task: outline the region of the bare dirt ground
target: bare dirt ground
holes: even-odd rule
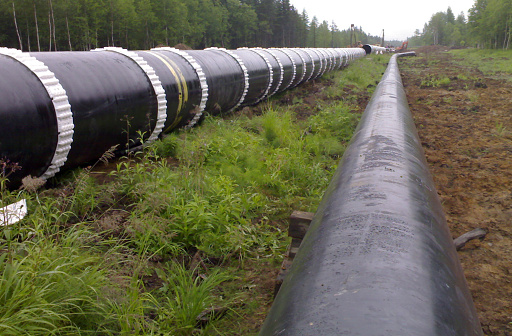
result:
[[[438,49],[427,48],[419,51],[419,57],[399,60],[399,65],[410,106],[426,156],[444,208],[449,226],[454,238],[476,228],[483,228],[489,231],[484,241],[475,240],[467,244],[459,253],[467,281],[475,303],[485,335],[512,335],[512,138],[512,82],[485,77],[479,70],[458,64],[455,57]]]

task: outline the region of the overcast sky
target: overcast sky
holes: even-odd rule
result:
[[[450,6],[456,18],[462,10],[467,18],[467,13],[476,0],[425,0],[419,1],[409,0],[297,0],[289,0],[301,14],[303,8],[307,11],[310,21],[315,15],[320,22],[327,20],[330,24],[333,20],[340,30],[349,28],[351,23],[362,27],[366,33],[381,36],[383,28],[385,32],[385,40],[403,40],[413,35],[416,29],[422,31],[424,23],[428,22],[433,14],[441,11],[445,12]]]

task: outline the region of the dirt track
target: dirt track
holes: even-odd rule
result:
[[[452,55],[444,52],[428,50],[420,51],[417,58],[400,59],[399,65],[410,106],[422,144],[442,202],[450,229],[454,238],[475,228],[486,228],[489,232],[484,241],[475,240],[467,244],[459,253],[467,281],[473,297],[485,335],[512,335],[512,119],[512,86],[510,82],[488,78],[476,69],[460,66]]]

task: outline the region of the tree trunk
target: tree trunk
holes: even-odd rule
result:
[[[48,16],[49,30],[49,51],[53,50],[52,49],[52,30],[51,17],[51,13],[49,8],[48,12]]]
[[[506,46],[507,37],[508,33],[507,34],[508,30],[508,22],[506,22],[505,30],[504,33],[504,37],[503,42],[502,49],[505,50]]]
[[[114,39],[114,22],[112,17],[111,24],[111,36],[112,46],[115,46]]]
[[[148,23],[146,20],[146,26],[145,24],[146,28],[146,45],[148,48],[149,49],[150,40],[149,35],[149,30]]]
[[[36,4],[34,0],[34,17],[35,21],[36,35],[38,49],[39,53],[41,50],[40,43],[40,39],[38,26],[37,13]]]
[[[67,32],[68,38],[69,50],[72,51],[73,49],[72,50],[72,45],[70,36],[70,32],[69,28],[68,17],[66,13],[66,19],[65,17],[66,23]]]
[[[13,14],[15,27],[19,43],[20,49],[22,51],[23,51],[21,35],[17,24],[17,20],[16,16],[15,5],[14,0],[13,0],[12,4],[13,8]]]
[[[30,41],[30,34],[28,20],[26,21],[27,31],[27,38],[28,52],[32,51],[31,50]]]
[[[54,51],[57,51],[56,31],[56,29],[54,16],[53,5],[52,0],[49,0],[51,13],[52,25],[53,36],[54,44]]]
[[[91,49],[90,41],[89,28],[89,27],[87,23],[85,34],[86,34],[85,38],[86,36],[86,40],[85,49],[86,51]]]

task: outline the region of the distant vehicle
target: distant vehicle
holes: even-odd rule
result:
[[[404,41],[401,46],[396,48],[395,51],[396,52],[403,52],[407,50],[408,45],[408,41]]]

